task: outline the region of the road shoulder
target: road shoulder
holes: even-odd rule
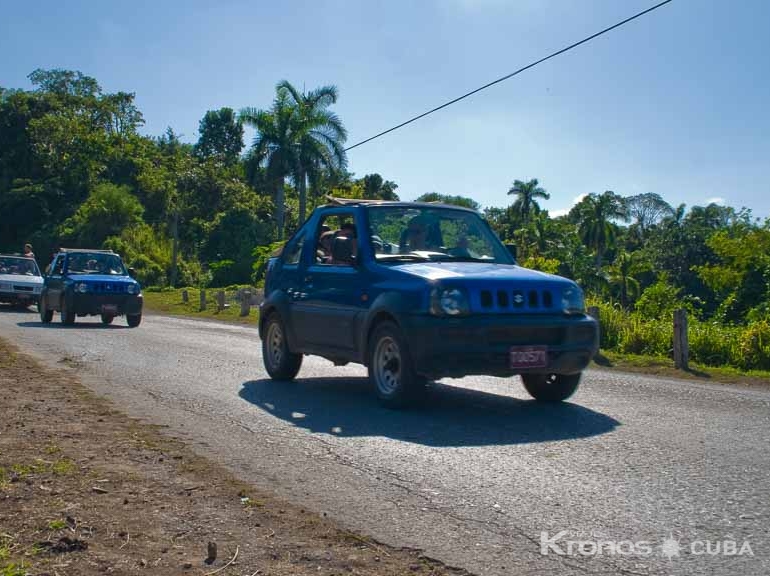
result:
[[[25,574],[192,574],[422,574],[435,576],[466,573],[440,564],[413,550],[391,548],[340,528],[333,521],[275,497],[266,489],[241,482],[221,467],[195,454],[180,441],[166,437],[161,429],[131,419],[84,387],[70,370],[49,369],[0,338],[0,404],[4,409],[0,427],[0,573],[21,576]]]

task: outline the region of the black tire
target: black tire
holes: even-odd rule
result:
[[[106,314],[101,314],[101,320],[102,324],[107,325],[111,324],[114,320],[114,316]]]
[[[560,402],[570,397],[577,390],[581,377],[581,373],[575,374],[525,374],[521,376],[525,388],[530,395],[538,401],[547,402]]]
[[[266,370],[272,379],[279,380],[291,380],[295,378],[302,364],[302,355],[293,353],[289,348],[284,325],[278,314],[272,313],[266,321],[262,343],[263,362]]]
[[[141,313],[139,314],[131,315],[127,315],[126,318],[128,326],[132,328],[137,327],[140,325],[142,319],[142,315]]]
[[[41,297],[38,302],[38,309],[40,317],[41,322],[45,324],[52,322],[53,316],[53,310],[48,310],[45,298]]]
[[[76,317],[75,311],[70,309],[70,307],[67,303],[66,297],[62,297],[61,303],[60,318],[62,324],[67,325],[74,325]]]
[[[373,331],[368,343],[367,360],[369,378],[374,388],[379,401],[385,406],[391,408],[400,408],[415,404],[423,399],[426,388],[426,380],[415,372],[407,343],[398,327],[392,322],[387,321],[380,324]]]

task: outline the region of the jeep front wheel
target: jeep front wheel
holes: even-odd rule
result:
[[[130,314],[126,316],[127,323],[130,328],[138,327],[140,325],[142,318],[142,314]]]
[[[279,315],[273,312],[267,319],[262,342],[262,351],[264,366],[270,377],[276,380],[291,380],[298,374],[302,361],[302,355],[293,353],[289,349],[284,325]]]
[[[560,402],[570,397],[576,390],[579,384],[581,377],[581,373],[575,374],[525,374],[521,375],[522,380],[525,388],[530,395],[538,401],[547,402]]]
[[[114,316],[107,314],[101,314],[101,320],[102,324],[107,325],[111,324],[114,320]]]
[[[71,325],[75,323],[75,317],[76,319],[75,311],[71,309],[70,305],[67,302],[66,297],[62,297],[61,303],[60,316],[61,323],[65,325]]]
[[[46,299],[43,297],[41,297],[38,302],[38,309],[40,317],[42,323],[46,324],[51,322],[53,318],[53,311],[47,308]]]
[[[425,389],[425,379],[419,376],[414,370],[406,342],[397,326],[391,322],[384,322],[376,327],[369,341],[368,358],[368,370],[370,381],[374,384],[377,397],[383,405],[393,408],[406,406],[420,399]]]

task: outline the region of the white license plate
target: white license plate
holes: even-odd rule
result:
[[[539,368],[547,366],[547,346],[525,346],[523,347],[511,347],[509,350],[509,364],[511,369],[532,368]]]

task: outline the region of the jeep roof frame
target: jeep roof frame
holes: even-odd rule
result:
[[[326,195],[326,207],[361,206],[402,206],[407,207],[412,206],[437,208],[435,207],[454,209],[471,212],[476,214],[480,213],[470,208],[453,204],[449,204],[437,201],[429,202],[413,202],[397,200],[360,199],[350,198],[340,198]]]
[[[59,248],[58,253],[94,253],[117,254],[113,251],[108,249],[93,249],[71,248]]]

